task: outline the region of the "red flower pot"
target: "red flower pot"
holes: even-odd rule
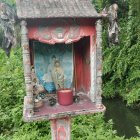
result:
[[[61,89],[57,91],[58,101],[59,104],[65,106],[71,105],[73,102],[73,91],[70,89]]]

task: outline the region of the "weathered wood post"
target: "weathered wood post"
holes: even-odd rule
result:
[[[97,46],[96,51],[96,57],[97,55],[96,60],[96,64],[97,68],[96,75],[97,78],[96,85],[97,83],[96,88],[97,88],[96,93],[96,105],[98,108],[102,107],[102,96],[101,98],[102,92],[102,23],[100,18],[98,21],[97,19],[96,26],[96,48]]]
[[[93,103],[94,102],[95,102],[97,107],[99,108],[101,107],[102,109],[102,96],[101,98],[102,92],[102,38],[101,33],[102,35],[102,30],[101,19],[98,19],[96,22],[96,36],[91,36],[91,48],[90,55],[91,63],[90,61],[91,65],[91,82],[90,97]]]
[[[91,71],[91,82],[90,93],[90,97],[93,103],[94,102],[95,104],[96,100],[96,95],[97,85],[96,87],[97,83],[96,80],[97,82],[97,71],[96,58],[97,60],[96,51],[97,47],[96,46],[96,37],[94,35],[90,37],[91,46],[90,53],[90,58],[91,62],[90,63],[91,67],[90,65]]]
[[[71,140],[71,118],[69,117],[66,118],[58,119],[51,120],[51,128],[52,140]]]
[[[33,90],[31,76],[31,62],[30,57],[29,44],[28,33],[27,24],[25,20],[24,20],[22,21],[21,22],[21,34],[22,50],[23,57],[24,73],[25,81],[26,95],[24,100],[25,102],[24,101],[25,106],[24,110],[26,110],[23,112],[28,112],[28,117],[32,117],[34,113],[33,107],[34,109],[33,96]]]

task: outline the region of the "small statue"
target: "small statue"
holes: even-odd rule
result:
[[[52,70],[52,78],[54,82],[56,89],[64,88],[64,72],[60,64],[60,61],[58,60],[56,60],[54,64],[54,68]]]
[[[76,94],[73,98],[73,100],[75,103],[79,103],[80,101],[80,97],[77,95]]]
[[[119,39],[118,38],[120,30],[117,22],[118,18],[117,14],[118,10],[118,5],[116,4],[114,4],[110,6],[108,10],[106,9],[108,8],[104,8],[102,12],[101,13],[102,16],[104,17],[108,17],[109,21],[108,34],[109,42],[113,44],[118,44],[119,43]]]
[[[35,85],[38,83],[37,77],[36,76],[34,67],[32,65],[31,72],[32,84]]]
[[[49,105],[52,106],[56,105],[56,101],[57,102],[55,98],[53,97],[52,96],[49,100]]]
[[[37,95],[41,93],[45,93],[46,91],[44,87],[40,84],[39,83],[39,82],[36,76],[35,72],[34,67],[32,67],[31,72],[32,83],[33,87],[33,91],[35,95]]]

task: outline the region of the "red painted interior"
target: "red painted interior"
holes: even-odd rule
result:
[[[87,92],[89,92],[90,88],[90,76],[91,78],[90,69],[90,37],[87,37],[83,42],[84,46],[83,47],[83,58],[84,56],[83,61],[83,80],[84,90]]]
[[[75,65],[74,67],[75,69],[75,76],[74,81],[75,79],[75,85],[76,91],[78,91],[82,90],[83,86],[83,76],[82,71],[83,73],[82,66],[83,65],[82,58],[82,49],[81,40],[75,43],[74,44],[74,57],[75,63],[74,61]]]
[[[82,90],[87,93],[90,89],[90,37],[85,37],[83,38],[79,41],[75,43],[74,44],[74,48],[75,64],[75,83],[76,91],[78,91]]]

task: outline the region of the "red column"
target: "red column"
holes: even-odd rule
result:
[[[71,125],[71,118],[67,117],[68,118],[64,118],[51,120],[51,126],[52,140],[70,140],[70,135],[71,131],[70,133]]]

